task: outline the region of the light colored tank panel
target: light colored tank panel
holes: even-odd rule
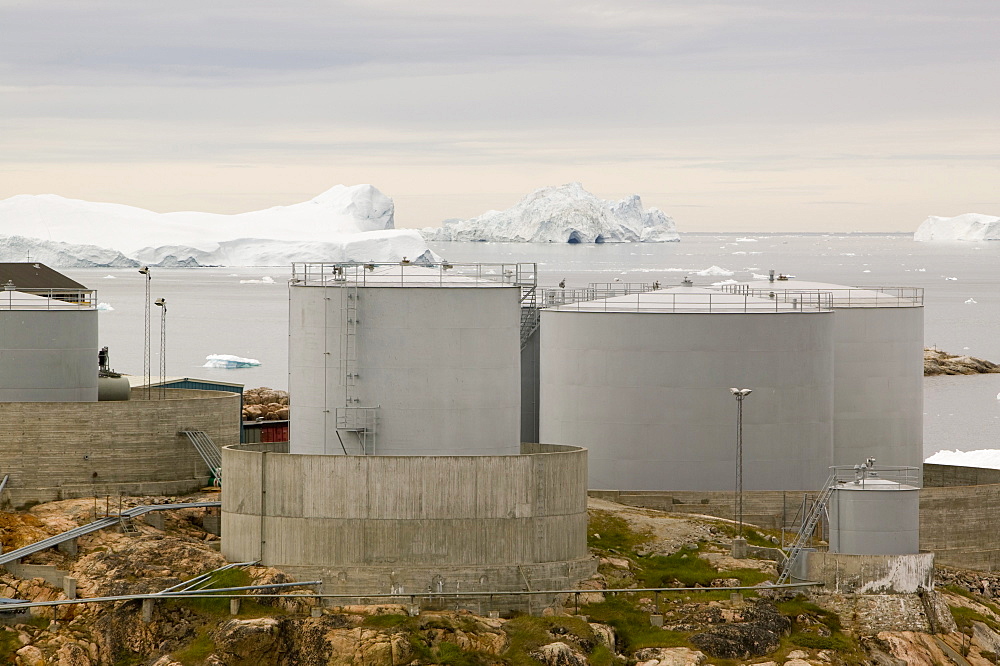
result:
[[[356,292],[355,360],[358,375],[351,389],[357,407],[378,407],[375,452],[380,455],[490,455],[517,452],[520,432],[520,293],[517,287],[361,287],[357,288],[294,286],[290,290],[291,321],[289,386],[295,402],[291,424],[292,453],[345,453],[336,432],[336,411],[348,400],[343,369],[345,341],[343,317],[346,296]]]
[[[867,480],[863,487],[850,484],[838,487],[834,492],[830,504],[830,552],[863,555],[911,554],[919,552],[919,489],[886,481]]]
[[[97,311],[83,309],[62,311],[38,310],[17,310],[0,313],[0,402],[88,402],[97,400]]]
[[[540,438],[547,442],[583,446],[589,449],[591,489],[668,490],[731,490],[736,480],[736,402],[729,387],[750,387],[755,391],[744,401],[744,488],[748,490],[815,489],[823,485],[830,459],[833,396],[832,361],[832,312],[767,314],[673,313],[605,313],[548,310],[542,311],[540,388]]]

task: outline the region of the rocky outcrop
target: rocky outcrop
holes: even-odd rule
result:
[[[637,662],[637,666],[700,666],[706,663],[705,653],[687,648],[646,648],[637,651],[635,655]]]
[[[745,659],[769,654],[779,647],[782,636],[787,635],[791,629],[791,623],[788,618],[780,614],[772,602],[763,599],[754,601],[743,613],[745,622],[721,625],[690,637],[691,643],[712,657],[731,659]]]
[[[965,355],[956,355],[935,349],[924,349],[924,376],[949,375],[965,375],[991,373],[1000,373],[1000,365],[981,359]]]
[[[242,418],[246,421],[261,420],[269,421],[274,420],[287,420],[289,416],[289,394],[285,391],[272,389],[267,387],[260,387],[244,391],[243,398]]]
[[[588,662],[586,656],[581,652],[562,642],[555,642],[542,646],[537,650],[530,653],[531,657],[536,660],[547,666],[587,666]]]

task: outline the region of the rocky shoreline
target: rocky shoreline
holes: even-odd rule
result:
[[[1000,365],[981,359],[965,355],[956,355],[932,348],[924,348],[924,376],[951,375],[964,375],[994,373],[1000,373]]]

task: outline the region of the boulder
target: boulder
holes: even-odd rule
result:
[[[588,662],[587,657],[581,652],[562,642],[555,642],[542,646],[537,650],[530,653],[531,658],[535,659],[548,666],[587,666]]]
[[[766,655],[779,648],[781,637],[790,633],[791,621],[779,613],[773,603],[766,600],[756,600],[742,612],[747,621],[742,623],[721,625],[704,632],[693,635],[690,640],[697,647],[712,657],[731,659],[743,659]]]
[[[638,650],[635,655],[638,662],[637,666],[700,666],[706,663],[706,657],[704,653],[686,648],[646,648]]]

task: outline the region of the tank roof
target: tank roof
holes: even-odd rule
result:
[[[535,264],[462,264],[445,262],[433,264],[415,264],[407,262],[387,263],[340,263],[309,262],[293,264],[292,286],[328,286],[389,287],[473,287],[482,288],[535,286]]]
[[[678,286],[632,294],[574,302],[550,308],[559,311],[604,312],[681,313],[778,313],[821,312],[829,309],[823,301],[812,294],[812,301],[789,298],[773,298],[752,294],[730,293],[704,287],[688,286]]]
[[[737,293],[746,292],[757,295],[764,293],[789,291],[798,292],[828,292],[831,297],[831,306],[835,308],[906,307],[921,307],[923,303],[923,289],[912,287],[861,286],[851,286],[814,281],[798,280],[760,280],[722,286],[723,291]]]

